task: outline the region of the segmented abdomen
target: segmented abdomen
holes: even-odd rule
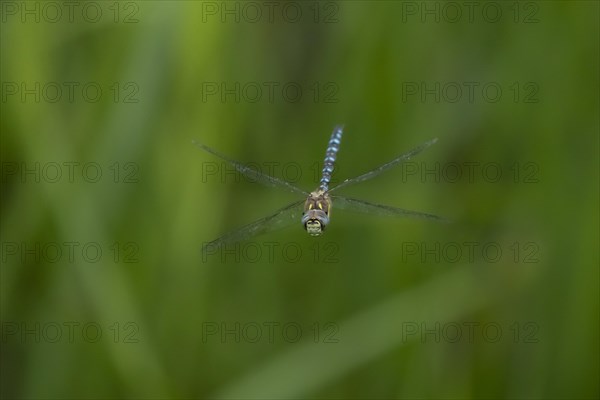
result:
[[[331,175],[334,169],[334,165],[341,141],[343,130],[343,126],[336,126],[333,131],[326,151],[326,155],[324,161],[324,166],[322,172],[322,177],[320,183],[320,190],[327,191],[331,179]]]

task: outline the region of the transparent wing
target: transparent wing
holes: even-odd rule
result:
[[[370,203],[365,201],[346,197],[336,196],[332,196],[333,208],[339,207],[341,209],[374,215],[389,216],[393,216],[424,219],[435,220],[441,222],[449,222],[448,220],[442,217],[432,214],[417,211],[413,211],[384,205]]]
[[[437,142],[438,138],[434,138],[409,151],[386,163],[374,169],[359,176],[353,178],[349,178],[341,182],[340,184],[329,190],[331,192],[340,188],[368,180],[373,178],[402,162],[404,162],[410,159],[432,145]]]
[[[234,160],[230,159],[211,148],[198,142],[193,139],[193,144],[205,151],[218,157],[232,165],[236,170],[250,179],[270,187],[279,187],[295,193],[301,194],[307,197],[309,193],[287,182],[271,176],[259,172]]]
[[[247,225],[230,232],[208,243],[204,244],[203,248],[203,252],[216,250],[225,244],[241,241],[254,236],[284,228],[294,223],[300,224],[304,200],[301,200],[288,205],[269,216],[262,218]]]

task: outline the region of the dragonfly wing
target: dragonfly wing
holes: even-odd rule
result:
[[[330,192],[340,188],[361,182],[371,179],[400,163],[407,161],[427,148],[436,143],[438,139],[434,138],[407,152],[390,161],[359,176],[352,178],[348,178],[330,190]]]
[[[230,164],[239,172],[253,181],[257,182],[270,187],[279,187],[295,193],[301,194],[304,196],[308,196],[307,192],[286,181],[264,174],[245,165],[234,160],[230,159],[211,148],[194,140],[193,144],[205,151],[225,161]]]
[[[370,203],[365,201],[346,197],[334,196],[332,199],[333,207],[338,207],[350,211],[375,215],[388,216],[393,216],[424,219],[435,220],[442,222],[449,222],[445,218],[432,214],[417,211],[413,211],[395,207],[384,205]]]
[[[294,223],[300,223],[303,210],[304,199],[293,203],[277,211],[273,214],[255,221],[247,225],[226,234],[208,243],[204,243],[203,252],[215,250],[226,244],[241,241],[254,236],[284,228]]]

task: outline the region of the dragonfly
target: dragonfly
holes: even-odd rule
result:
[[[433,214],[367,202],[363,200],[331,194],[342,188],[369,180],[394,167],[410,159],[437,142],[437,138],[432,139],[361,175],[344,180],[336,186],[331,188],[329,186],[343,135],[343,126],[338,125],[333,130],[326,150],[319,187],[310,193],[284,180],[262,173],[226,156],[207,146],[194,140],[194,144],[201,149],[223,160],[232,166],[241,174],[254,181],[270,187],[276,187],[303,196],[302,200],[295,201],[267,216],[225,234],[210,242],[204,244],[203,251],[217,249],[226,244],[242,241],[254,236],[266,233],[283,228],[299,221],[310,236],[321,236],[330,223],[331,212],[333,204],[341,209],[373,215],[418,218],[443,222],[448,221],[444,218]]]

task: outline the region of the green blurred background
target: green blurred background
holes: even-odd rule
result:
[[[146,1],[77,3],[3,2],[1,27],[2,139],[1,395],[6,398],[599,398],[599,226],[598,213],[599,5],[593,1],[463,3],[378,1],[267,3]],[[334,208],[331,226],[322,238],[309,238],[299,224],[234,245],[226,251],[202,256],[201,244],[298,199],[292,194],[255,184],[226,170],[220,160],[192,145],[194,139],[309,190],[314,188],[331,130],[338,123],[346,124],[334,181],[362,173],[435,136],[440,142],[404,166],[343,192],[370,201],[439,214],[455,221],[451,224],[350,214]]]

